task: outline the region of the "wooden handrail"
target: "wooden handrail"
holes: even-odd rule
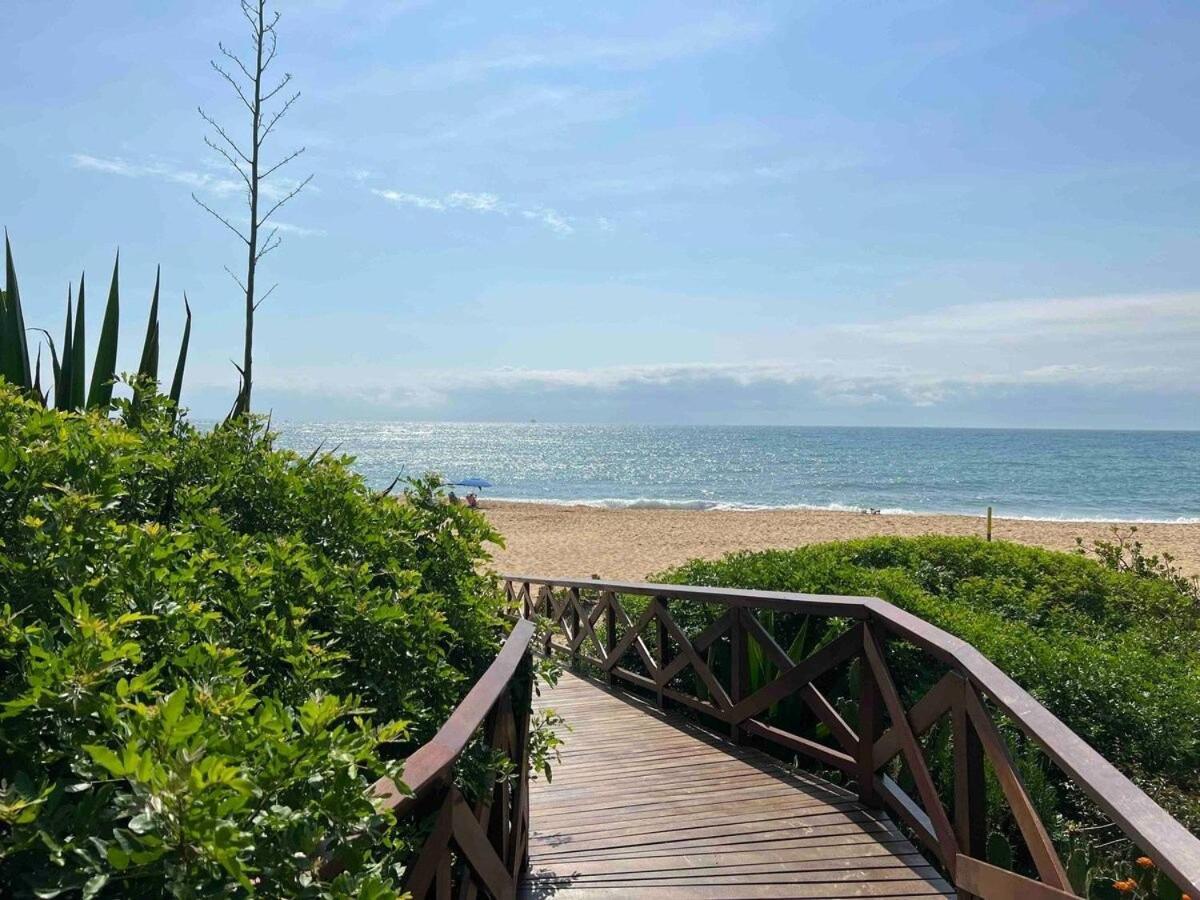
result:
[[[372,785],[371,793],[382,800],[381,808],[392,810],[397,815],[403,815],[430,789],[437,786],[448,774],[503,693],[509,686],[522,660],[526,655],[535,632],[534,622],[522,620],[517,622],[494,661],[431,740],[412,753],[404,762],[403,779],[408,791],[404,792],[388,777],[381,778]]]
[[[369,790],[383,808],[396,814],[432,820],[432,827],[405,873],[404,888],[415,898],[461,896],[474,896],[480,884],[495,898],[514,898],[527,859],[529,812],[529,725],[533,680],[530,645],[536,629],[533,621],[518,620],[493,662],[434,736],[405,760],[403,771],[404,790],[387,776],[376,781]],[[472,804],[454,783],[454,766],[481,732],[488,745],[513,760],[515,778],[496,779],[489,792]],[[321,876],[330,879],[343,869],[335,859],[320,867]]]
[[[997,896],[1014,885],[1001,885],[1002,877],[1021,878],[979,862],[979,827],[965,816],[952,832],[940,803],[931,811],[931,784],[921,775],[925,765],[917,738],[945,713],[953,712],[956,741],[958,807],[976,809],[982,784],[982,753],[991,759],[1046,888],[1070,892],[1062,867],[981,698],[982,694],[1051,758],[1181,889],[1200,897],[1200,841],[1103,757],[969,643],[879,598],[834,596],[649,583],[505,575],[508,594],[523,603],[526,616],[543,609],[567,634],[571,656],[579,657],[590,639],[598,653],[594,658],[611,680],[620,679],[729,722],[734,739],[750,733],[858,777],[863,801],[881,800],[891,805],[954,875],[961,859],[968,859],[960,886],[985,897],[978,884],[996,884]],[[756,609],[857,620],[860,635],[844,634],[841,658],[790,661],[752,617]],[[909,711],[895,708],[898,701],[877,642],[883,633],[910,642],[944,663],[959,680],[939,685]],[[669,628],[677,644],[681,635],[665,603],[678,600],[717,604],[731,610],[718,622],[681,644],[683,653],[670,662],[652,659],[638,632],[658,620],[661,635]],[[871,677],[865,677],[860,709],[869,714],[854,734],[815,687],[812,680],[844,660],[847,653],[859,653]],[[757,718],[765,707],[790,692],[799,693],[844,745],[839,750],[775,728]],[[729,632],[734,662],[729,696],[720,684],[707,688],[711,699],[701,700],[670,688],[668,683],[689,666],[707,686],[715,679],[699,654]],[[768,685],[747,698],[739,682],[738,650],[748,638],[758,641],[769,656],[793,664]],[[924,812],[889,778],[875,776],[879,768],[901,751],[918,778]],[[653,598],[640,620],[632,623],[620,605],[620,594]],[[636,651],[650,678],[620,667],[620,658]],[[600,600],[590,615],[580,600],[583,592],[599,592]],[[880,734],[885,699],[895,726]],[[594,633],[602,611],[606,615],[605,644]],[[617,641],[615,623],[619,615],[626,631]],[[564,591],[567,599],[557,605],[553,591]],[[547,593],[533,597],[534,585]]]

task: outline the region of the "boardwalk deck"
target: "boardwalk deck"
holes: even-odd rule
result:
[[[531,788],[529,866],[521,897],[608,898],[736,898],[953,897],[953,890],[882,812],[863,807],[851,793],[807,774],[789,772],[768,755],[724,741],[678,717],[567,672],[554,690],[544,691],[534,706],[555,708],[571,725],[552,784],[540,780]]]

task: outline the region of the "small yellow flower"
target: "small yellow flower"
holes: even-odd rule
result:
[[[1141,856],[1136,861],[1137,865],[1144,869],[1150,869],[1154,867],[1154,863],[1152,859],[1146,856]]]
[[[1136,887],[1136,882],[1131,879],[1116,881],[1113,884],[1113,888],[1120,893],[1130,893],[1134,891]]]

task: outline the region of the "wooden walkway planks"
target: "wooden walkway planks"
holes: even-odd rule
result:
[[[809,775],[790,773],[765,754],[728,743],[679,718],[567,672],[558,685],[535,700],[536,708],[553,707],[571,727],[551,784],[541,780],[531,786],[529,870],[520,895],[528,899],[562,896],[570,900],[633,898],[727,898],[952,897],[952,889],[882,813],[862,807],[851,793]]]

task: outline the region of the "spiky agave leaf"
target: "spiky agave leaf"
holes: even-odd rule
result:
[[[186,316],[186,321],[170,393],[170,399],[178,406],[180,398],[187,355],[192,321],[192,314],[185,292],[184,297]]]
[[[158,313],[161,271],[160,267],[156,271],[156,278],[141,358],[137,375],[157,381],[158,375],[158,351],[159,329]]]
[[[159,353],[159,329],[158,312],[161,271],[159,267],[156,271],[156,278],[141,358],[139,363],[137,385],[134,396],[134,406],[138,406],[142,398],[142,393],[146,390],[157,391]]]
[[[47,397],[43,392],[41,385],[41,345],[39,341],[37,352],[34,373],[33,391],[35,398],[40,402],[42,406],[45,406]]]
[[[23,315],[9,238],[6,230],[5,235],[5,249],[6,283],[4,292],[3,319],[0,323],[0,373],[12,384],[30,391],[33,386]]]
[[[88,396],[87,405],[89,409],[107,409],[111,403],[116,370],[119,318],[119,291],[118,287],[119,251],[114,266],[109,296],[103,321]]]
[[[56,347],[50,334],[46,329],[34,328],[44,336],[49,347],[57,401],[58,386],[61,382],[61,364]],[[40,388],[40,364],[41,346],[39,342],[35,379],[35,386]],[[42,393],[43,405],[47,405],[49,394],[48,390]]]
[[[83,409],[85,405],[86,360],[85,355],[86,346],[85,339],[85,273],[81,272],[80,289],[77,301],[71,349],[70,379],[67,392],[68,402],[67,409],[78,411]]]
[[[69,283],[63,343],[63,354],[61,362],[55,361],[55,408],[61,411],[70,409],[70,395],[72,352],[73,311],[73,294],[72,287]],[[51,341],[52,355],[55,350]]]

